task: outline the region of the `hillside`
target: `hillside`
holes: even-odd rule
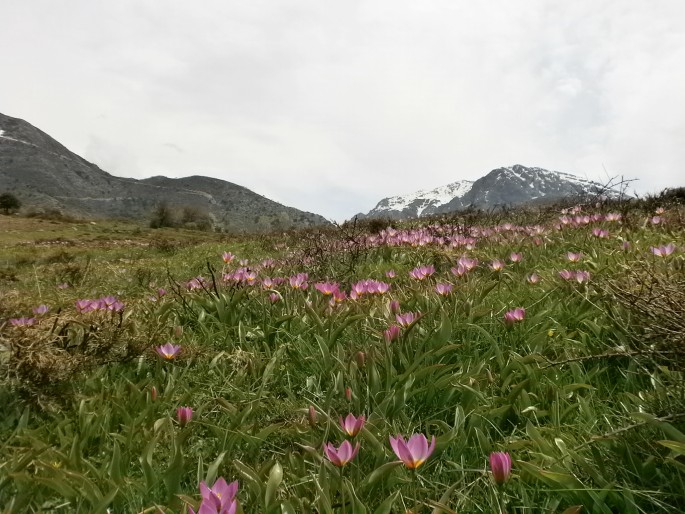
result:
[[[141,180],[113,176],[69,150],[47,134],[24,120],[0,114],[0,191],[9,191],[17,195],[25,206],[35,210],[56,210],[73,215],[90,218],[118,218],[148,220],[160,202],[175,208],[189,208],[209,216],[215,226],[234,231],[262,231],[304,227],[329,223],[323,217],[279,204],[243,187],[223,180],[198,176],[176,179],[157,177]]]

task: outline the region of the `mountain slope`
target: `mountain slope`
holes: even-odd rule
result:
[[[456,182],[430,190],[422,190],[409,194],[386,198],[382,200],[367,214],[359,217],[387,217],[393,219],[403,219],[417,217],[423,215],[435,213],[437,209],[456,198],[460,198],[471,189],[473,182],[464,180]]]
[[[156,177],[143,180],[115,177],[70,151],[47,134],[23,120],[0,114],[0,191],[10,191],[17,195],[24,205],[44,209],[56,209],[69,213],[92,218],[124,218],[149,220],[154,209],[163,202],[171,207],[190,208],[207,214],[217,226],[233,230],[266,230],[308,226],[328,223],[323,217],[279,204],[238,185],[217,179],[196,176],[179,179]]]
[[[618,192],[605,188],[600,184],[566,173],[551,171],[536,167],[517,166],[498,168],[473,182],[467,181],[456,182],[430,191],[419,191],[415,193],[383,199],[368,213],[359,217],[386,217],[396,219],[402,219],[456,211],[470,206],[486,209],[504,206],[514,206],[538,201],[551,201],[571,197],[585,197],[598,195],[615,196]]]

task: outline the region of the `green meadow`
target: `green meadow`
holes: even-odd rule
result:
[[[0,216],[0,513],[160,513],[201,512],[368,514],[409,513],[669,513],[685,511],[685,211],[682,206],[640,202],[555,209],[466,214],[425,221],[347,224],[335,228],[254,236],[149,228],[125,222],[86,223]],[[209,492],[221,480],[238,483],[238,490],[215,504]]]

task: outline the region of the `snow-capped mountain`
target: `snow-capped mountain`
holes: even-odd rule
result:
[[[472,181],[462,180],[430,190],[421,190],[413,193],[386,198],[380,201],[365,217],[386,217],[400,219],[411,218],[433,213],[440,207],[450,202],[456,198],[460,198],[470,190],[473,184]]]
[[[423,190],[408,194],[383,199],[371,211],[359,217],[385,217],[395,219],[403,219],[457,211],[471,206],[486,209],[504,206],[514,206],[537,201],[552,201],[567,197],[610,196],[617,196],[619,193],[600,184],[571,174],[534,167],[518,165],[493,170],[476,181],[459,181],[431,190]]]

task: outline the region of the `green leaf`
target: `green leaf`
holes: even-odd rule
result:
[[[281,466],[277,461],[272,467],[269,473],[269,477],[267,482],[265,494],[265,508],[268,509],[273,502],[275,498],[277,490],[281,483],[283,478],[283,470]]]
[[[362,488],[366,491],[372,491],[374,487],[380,480],[384,478],[393,470],[404,463],[400,461],[392,461],[384,464],[377,468],[366,477],[362,483]]]
[[[359,499],[352,485],[349,480],[345,479],[343,485],[347,491],[348,495],[351,499],[352,507],[352,512],[355,514],[367,514],[367,509]]]
[[[666,447],[675,452],[679,455],[685,455],[685,443],[678,441],[665,440],[661,440],[656,442]]]
[[[114,500],[119,492],[119,488],[113,488],[108,494],[104,496],[100,502],[95,506],[91,512],[94,514],[104,514],[107,512],[107,508]]]
[[[396,491],[396,492],[384,500],[376,509],[373,514],[389,514],[392,512],[392,508],[394,503],[400,495],[400,491]]]
[[[108,469],[108,473],[109,477],[117,483],[121,481],[122,477],[121,466],[121,452],[120,447],[118,441],[115,440],[112,455]]]
[[[226,454],[225,451],[221,453],[209,467],[205,476],[205,482],[208,484],[213,484],[216,480],[217,475],[218,473],[218,469],[222,462]]]

